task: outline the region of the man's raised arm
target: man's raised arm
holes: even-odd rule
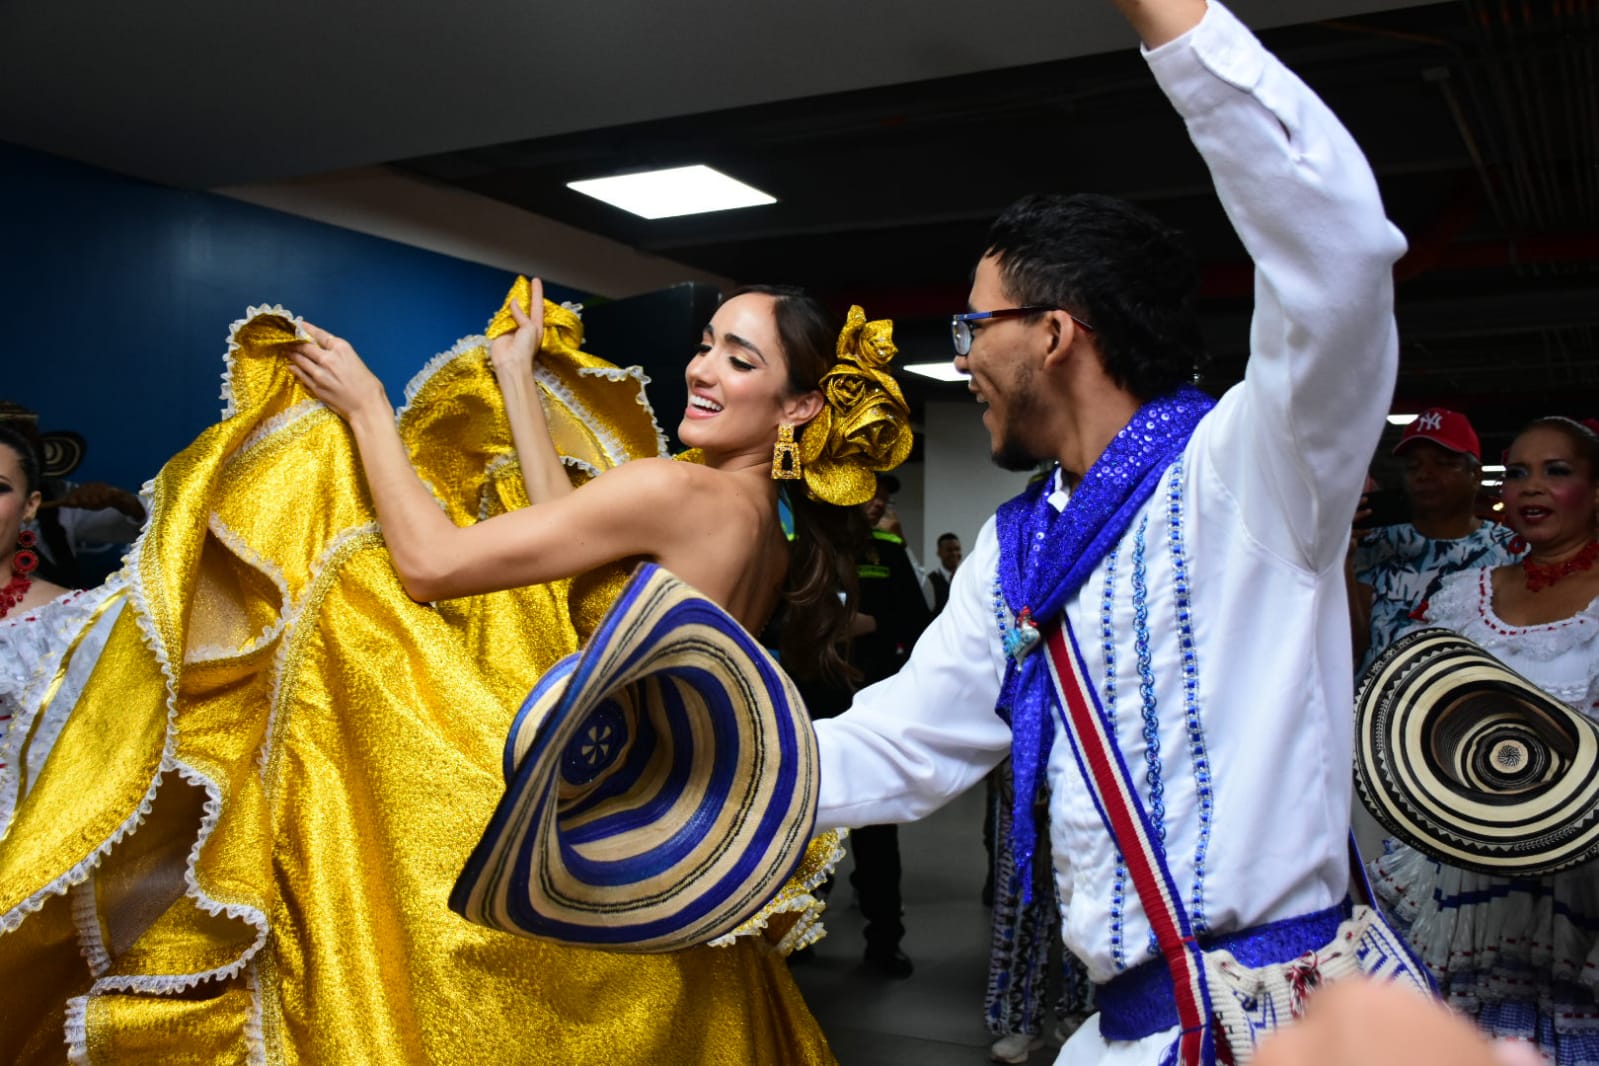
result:
[[[1350,521],[1390,402],[1397,365],[1397,335],[1393,317],[1392,265],[1405,249],[1404,239],[1385,217],[1374,176],[1358,145],[1327,106],[1221,5],[1185,0],[1116,0],[1146,42],[1146,58],[1161,87],[1183,119],[1213,178],[1217,195],[1255,266],[1255,303],[1245,387],[1219,409],[1210,455],[1255,535],[1279,555],[1319,572],[1342,561]]]

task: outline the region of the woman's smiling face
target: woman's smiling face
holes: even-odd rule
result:
[[[1505,476],[1501,493],[1507,523],[1533,547],[1559,547],[1593,537],[1596,511],[1599,507],[1599,487],[1589,463],[1568,434],[1546,426],[1536,426],[1517,437],[1507,455]]]
[[[771,449],[777,438],[777,428],[783,421],[789,383],[788,366],[775,318],[776,298],[762,293],[746,293],[729,299],[714,314],[684,375],[690,396],[678,434],[685,444],[722,455]]]

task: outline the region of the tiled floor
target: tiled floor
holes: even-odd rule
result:
[[[900,828],[906,934],[903,948],[915,963],[915,974],[903,981],[886,980],[861,967],[862,921],[859,910],[849,908],[848,859],[842,864],[833,903],[824,919],[830,934],[816,946],[812,958],[792,969],[842,1066],[979,1066],[987,1061],[991,1039],[983,1024],[983,999],[987,976],[990,911],[979,902],[986,860],[981,835],[984,789],[978,786],[922,822]],[[1051,1063],[1053,1051],[1038,1051],[1031,1059],[1033,1066]]]

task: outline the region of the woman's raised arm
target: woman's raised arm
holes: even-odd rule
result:
[[[397,430],[384,388],[347,341],[302,321],[311,342],[290,350],[294,374],[320,399],[350,424],[392,561],[409,595],[427,602],[567,578],[607,563],[634,556],[658,556],[665,545],[685,538],[710,535],[715,527],[693,528],[715,509],[682,507],[698,470],[669,460],[643,459],[615,468],[576,491],[465,528],[454,525],[419,479]]]
[[[721,524],[715,519],[722,511],[708,500],[708,470],[666,459],[648,458],[621,464],[555,501],[498,515],[468,527],[451,527],[453,534],[435,543],[437,549],[407,555],[406,570],[400,570],[399,554],[390,544],[407,591],[416,599],[435,601],[568,578],[617,561],[632,558],[659,559],[683,544],[713,544]]]
[[[534,373],[538,349],[544,328],[542,280],[535,278],[531,282],[530,310],[525,314],[516,299],[510,300],[509,309],[518,326],[515,331],[495,338],[490,345],[491,360],[500,388],[526,491],[532,504],[539,504],[568,495],[573,488],[550,434]]]

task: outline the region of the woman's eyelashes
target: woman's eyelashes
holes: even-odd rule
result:
[[[1571,477],[1575,471],[1572,465],[1563,461],[1552,461],[1542,465],[1542,474],[1547,477]],[[1526,465],[1514,464],[1508,464],[1504,473],[1504,480],[1508,481],[1523,480],[1529,476],[1529,469]]]
[[[730,354],[728,358],[731,367],[741,372],[747,372],[756,369],[755,364]],[[694,351],[694,357],[704,356],[712,352],[714,346],[712,341],[702,340],[696,347]]]
[[[715,339],[711,337],[706,337],[694,346],[694,354],[690,358],[698,358],[703,355],[710,355],[716,347]],[[756,368],[755,364],[747,360],[740,360],[739,356],[729,353],[727,363],[742,374],[746,374]]]

